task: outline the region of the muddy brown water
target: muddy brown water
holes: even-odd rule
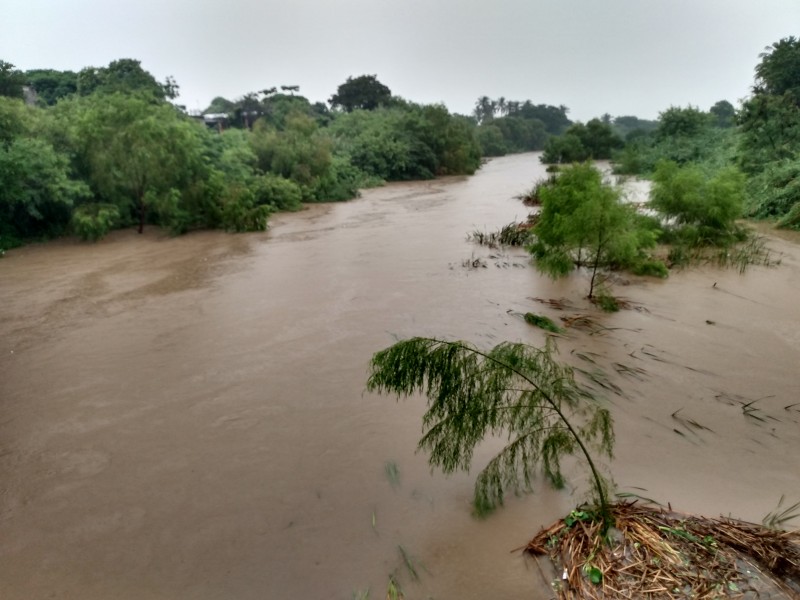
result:
[[[93,246],[63,240],[11,251],[0,262],[0,599],[346,599],[369,589],[371,598],[384,598],[389,575],[394,573],[409,598],[548,598],[536,565],[512,551],[583,498],[586,475],[569,464],[571,488],[555,492],[538,482],[536,494],[515,499],[484,521],[470,517],[471,476],[430,473],[424,455],[415,453],[424,403],[363,393],[368,359],[399,336],[434,335],[466,339],[486,347],[506,339],[542,344],[543,333],[525,324],[519,314],[532,310],[553,317],[590,314],[607,329],[595,334],[574,330],[558,341],[562,358],[589,372],[602,368],[608,380],[595,377],[615,416],[617,445],[610,468],[619,489],[671,503],[673,509],[760,521],[781,499],[800,501],[800,241],[795,234],[767,234],[781,265],[737,272],[704,267],[673,274],[667,281],[627,278],[614,288],[639,308],[608,315],[597,313],[582,298],[588,283],[580,273],[556,283],[538,275],[522,250],[494,251],[467,243],[466,233],[476,228],[491,230],[527,214],[515,196],[545,174],[535,154],[493,160],[473,177],[394,185],[365,192],[359,200],[276,217],[266,234],[234,235],[208,231],[171,239],[151,229],[143,237],[124,230]],[[563,298],[573,307],[560,312],[531,298]],[[475,467],[483,465],[499,442],[491,440],[476,452]],[[394,487],[384,471],[389,462],[396,464],[400,480]],[[411,578],[399,547],[414,561],[420,581]],[[487,268],[463,266],[478,257]]]

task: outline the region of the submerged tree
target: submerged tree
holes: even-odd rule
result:
[[[601,273],[620,268],[665,276],[667,271],[663,264],[650,260],[644,252],[645,248],[655,245],[656,232],[643,226],[633,207],[622,202],[619,191],[603,181],[601,173],[589,163],[574,165],[562,171],[552,184],[541,189],[542,209],[534,230],[535,240],[529,249],[539,270],[555,278],[565,276],[577,268],[587,268],[590,273],[589,299],[593,298]]]
[[[575,382],[571,368],[556,362],[552,340],[541,349],[518,343],[504,342],[485,352],[467,343],[418,337],[399,342],[373,356],[367,390],[407,396],[419,391],[428,397],[428,409],[423,418],[424,433],[418,447],[430,452],[429,463],[448,473],[469,469],[475,447],[488,436],[507,436],[508,443],[480,473],[475,484],[474,503],[477,514],[485,514],[502,503],[507,491],[531,491],[537,468],[541,466],[548,481],[558,489],[565,483],[561,468],[561,458],[579,453],[587,462],[591,475],[594,498],[604,519],[608,517],[608,486],[593,459],[589,447],[611,458],[614,438],[611,414]]]

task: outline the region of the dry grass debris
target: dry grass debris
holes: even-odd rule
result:
[[[800,598],[800,531],[788,532],[728,518],[713,519],[688,515],[634,501],[616,503],[611,509],[615,524],[604,537],[601,533],[603,523],[590,512],[578,510],[537,534],[525,548],[526,552],[537,557],[547,556],[553,576],[545,578],[552,581],[555,597],[562,599],[693,599],[732,598],[775,599]]]

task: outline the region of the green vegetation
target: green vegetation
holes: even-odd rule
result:
[[[550,332],[557,333],[561,333],[565,330],[554,323],[551,319],[545,316],[528,312],[524,314],[525,322]]]
[[[699,188],[694,195],[711,193],[718,188],[720,178],[728,181],[738,180],[732,191],[740,210],[734,217],[748,216],[775,219],[781,227],[800,228],[800,81],[800,40],[789,36],[773,44],[762,53],[755,69],[755,83],[750,97],[744,100],[738,110],[727,100],[719,100],[706,113],[695,107],[671,107],[660,114],[656,127],[651,130],[635,130],[626,134],[626,145],[614,155],[615,172],[653,177],[664,160],[683,166],[692,166],[691,175],[683,174],[678,178],[692,177]],[[731,175],[733,167],[741,171],[744,177]],[[709,185],[700,182],[700,172]],[[738,182],[744,184],[742,193]]]
[[[797,218],[800,200],[800,189],[796,176],[800,169],[800,41],[793,36],[776,42],[761,55],[761,61],[756,68],[756,80],[751,97],[744,102],[740,113],[741,133],[739,149],[741,153],[740,164],[749,178],[747,212],[756,217],[784,217],[781,222],[784,226],[800,228],[800,222]]]
[[[591,473],[593,495],[602,516],[607,514],[608,486],[593,459],[590,448],[611,458],[614,439],[610,413],[576,383],[571,369],[554,360],[555,348],[550,340],[541,350],[521,343],[502,343],[485,352],[467,343],[425,338],[414,338],[397,343],[373,356],[367,386],[369,390],[407,396],[420,391],[428,398],[428,409],[423,418],[423,434],[418,447],[430,452],[429,463],[449,473],[470,468],[475,447],[488,435],[507,437],[508,443],[478,475],[475,486],[474,504],[477,515],[485,514],[501,504],[507,491],[524,492],[531,490],[537,467],[541,466],[548,481],[559,489],[565,483],[561,468],[561,458],[577,453],[585,460]]]
[[[483,154],[489,156],[500,156],[511,153],[541,150],[550,136],[561,134],[571,123],[567,116],[568,109],[564,106],[535,105],[529,100],[524,102],[507,100],[502,97],[496,100],[483,96],[477,100],[473,114],[475,120],[478,124],[477,135]]]
[[[421,106],[399,100],[394,107],[366,111],[356,111],[338,116],[329,128],[336,152],[349,160],[352,165],[374,180],[399,180],[428,179],[438,175],[472,173],[480,166],[481,153],[470,121],[464,117],[450,115],[445,107],[440,105]]]
[[[100,68],[88,67],[77,73],[42,69],[23,73],[9,63],[0,62],[0,250],[33,240],[71,233],[95,242],[116,227],[158,225],[176,234],[199,228],[218,228],[236,232],[264,230],[273,211],[299,210],[304,202],[340,201],[356,197],[360,188],[392,180],[424,179],[441,175],[472,173],[480,166],[481,155],[472,119],[450,114],[443,105],[422,106],[398,99],[374,76],[350,77],[330,100],[334,110],[300,96],[297,85],[283,85],[249,93],[234,101],[217,96],[208,108],[209,119],[191,117],[170,102],[179,92],[174,79],[159,82],[134,59],[120,59]]]
[[[577,123],[569,127],[563,136],[553,137],[548,141],[541,159],[544,164],[556,164],[580,162],[592,159],[611,159],[612,151],[623,146],[623,140],[616,135],[609,123],[596,119],[592,119],[587,124]]]
[[[26,81],[24,73],[18,70],[13,64],[0,60],[0,96],[23,99],[23,87]]]
[[[700,167],[690,164],[682,167],[671,161],[661,161],[654,172],[649,205],[664,217],[662,241],[691,247],[716,245],[720,246],[743,240],[746,236],[745,230],[735,223],[742,213],[745,177],[736,167],[726,167],[709,176]]]
[[[653,260],[645,250],[656,245],[657,232],[647,220],[637,215],[634,207],[621,201],[619,189],[603,181],[601,173],[589,163],[582,163],[563,169],[554,182],[541,190],[542,208],[538,219],[533,229],[534,241],[529,248],[538,269],[554,278],[566,276],[575,269],[586,268],[590,275],[588,298],[593,298],[596,287],[605,279],[604,274],[615,269],[635,270],[640,264],[650,264]]]
[[[73,233],[94,241],[115,227],[158,225],[178,234],[197,228],[221,228],[235,231],[264,230],[273,211],[299,209],[303,202],[338,201],[354,197],[360,188],[391,181],[473,173],[480,165],[481,156],[544,149],[544,162],[569,163],[613,157],[616,172],[656,178],[653,207],[660,212],[660,223],[647,222],[607,199],[592,202],[612,209],[590,233],[586,218],[572,237],[546,221],[540,226],[534,253],[541,268],[554,275],[576,267],[590,267],[592,296],[598,273],[619,268],[663,276],[665,267],[645,254],[655,229],[663,229],[660,241],[674,244],[672,258],[692,256],[699,244],[729,250],[742,235],[734,220],[741,215],[775,219],[780,226],[800,228],[800,41],[791,36],[772,45],[760,57],[752,94],[737,111],[729,101],[719,100],[706,112],[694,107],[669,107],[655,122],[624,115],[571,123],[567,107],[479,97],[471,117],[453,115],[442,105],[420,105],[397,98],[374,74],[348,78],[326,104],[305,99],[296,85],[273,86],[230,100],[217,96],[208,108],[208,119],[193,118],[171,103],[179,89],[172,77],[159,82],[133,58],[75,72],[40,69],[24,72],[1,60],[0,69],[0,250],[31,240]],[[541,201],[541,189],[534,189],[529,202]],[[521,228],[512,232],[521,240],[530,233]],[[626,236],[598,233],[629,230]],[[591,202],[576,214],[589,213]]]
[[[475,229],[467,238],[479,244],[491,247],[495,247],[504,245],[511,246],[523,246],[530,242],[531,234],[531,229],[529,225],[515,222],[511,222],[497,231],[491,232],[487,232]]]
[[[381,106],[388,104],[392,96],[390,89],[379,81],[376,75],[364,75],[354,78],[349,76],[347,81],[339,86],[336,93],[330,99],[331,106],[335,108],[340,107],[348,113],[358,109],[367,110],[373,110]]]

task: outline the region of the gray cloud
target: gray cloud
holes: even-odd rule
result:
[[[766,45],[793,34],[800,21],[800,3],[796,0],[768,0],[762,3],[740,0],[494,0],[296,0],[284,2],[245,0],[142,0],[125,4],[96,0],[5,0],[0,28],[0,58],[23,68],[79,69],[85,66],[102,66],[117,58],[135,58],[160,79],[173,74],[181,87],[181,102],[193,109],[204,108],[215,95],[236,98],[246,92],[282,84],[297,84],[308,99],[325,101],[349,75],[375,74],[397,94],[418,102],[444,102],[452,111],[470,112],[476,98],[483,95],[569,106],[571,118],[583,120],[605,113],[653,118],[667,106],[693,104],[705,109],[719,99],[738,100],[747,94],[758,55]]]

